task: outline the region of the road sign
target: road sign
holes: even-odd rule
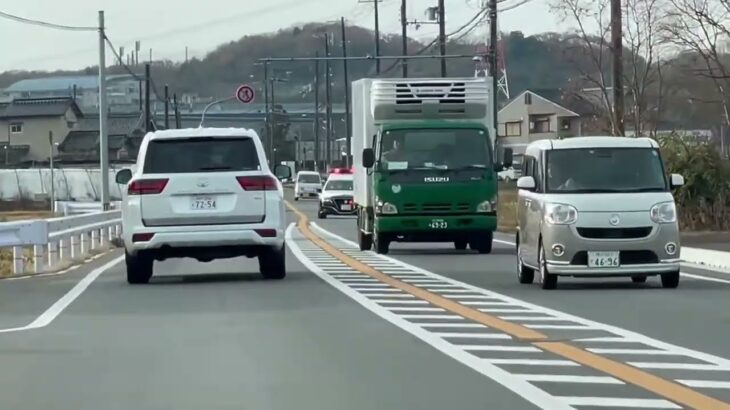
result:
[[[241,103],[248,104],[253,102],[255,98],[255,91],[251,86],[247,85],[242,85],[238,87],[236,93],[236,97]]]

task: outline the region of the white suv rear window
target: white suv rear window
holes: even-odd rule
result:
[[[150,142],[147,150],[143,173],[148,174],[216,172],[259,170],[260,164],[255,145],[252,139],[247,137],[233,138],[208,137],[204,138],[197,137],[186,139],[154,140]]]

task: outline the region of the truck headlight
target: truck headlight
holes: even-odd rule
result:
[[[544,218],[546,223],[554,225],[569,225],[574,223],[577,221],[578,213],[577,209],[571,205],[561,204],[546,204],[545,209],[545,214]]]
[[[384,202],[378,202],[376,206],[376,213],[381,214],[390,215],[397,214],[398,212],[397,207],[393,204],[387,202],[383,203]]]
[[[478,213],[488,213],[495,212],[497,207],[497,203],[496,198],[490,201],[484,201],[478,204],[476,211]]]
[[[660,224],[667,223],[673,223],[677,221],[677,215],[675,203],[673,202],[666,202],[657,204],[653,206],[650,210],[650,216],[653,222]]]

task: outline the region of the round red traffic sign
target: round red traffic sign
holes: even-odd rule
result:
[[[241,103],[248,104],[253,102],[255,98],[255,91],[251,86],[247,85],[242,85],[238,87],[236,93],[236,97]]]

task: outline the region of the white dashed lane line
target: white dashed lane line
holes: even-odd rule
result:
[[[363,304],[361,297],[369,303],[365,306],[381,317],[403,324],[404,330],[426,336],[420,337],[433,345],[445,342],[449,349],[438,349],[472,367],[488,364],[504,371],[523,389],[526,382],[534,388],[529,395],[547,398],[560,409],[584,406],[607,406],[631,408],[681,408],[666,400],[650,398],[644,391],[568,360],[561,360],[552,354],[530,346],[494,344],[495,341],[513,341],[512,337],[445,311],[387,284],[381,284],[347,266],[328,253],[296,234],[289,228],[287,239],[289,246],[303,263],[326,281]],[[665,343],[634,332],[560,312],[466,284],[413,266],[393,258],[359,250],[355,244],[311,224],[315,232],[345,254],[397,279],[468,306],[529,328],[545,331],[555,340],[568,339],[587,350],[620,361],[642,369],[650,369],[659,376],[700,390],[707,395],[719,391],[728,394],[714,395],[720,399],[730,399],[730,360]],[[621,385],[622,394],[615,397],[571,397],[560,395],[556,386],[572,384],[587,385]],[[565,368],[580,368],[586,374],[565,374]]]

